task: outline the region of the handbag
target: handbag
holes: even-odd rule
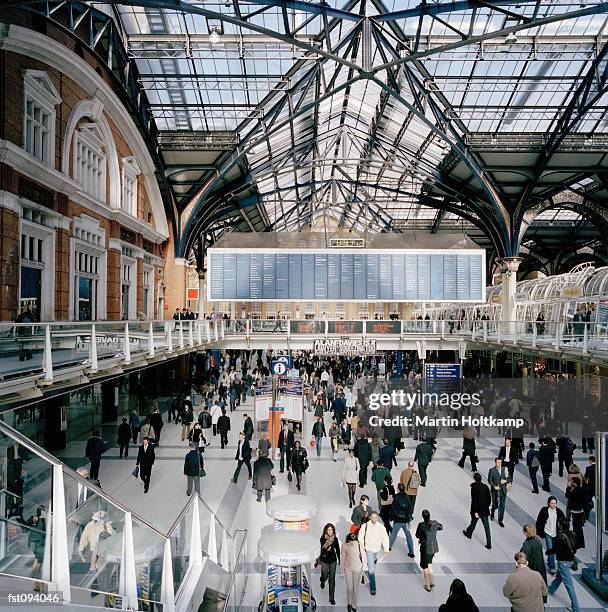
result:
[[[135,478],[138,478],[139,476],[139,465],[136,465],[136,466],[133,471],[132,474]]]
[[[273,473],[273,475],[271,475],[271,482],[272,486],[275,486],[276,484],[276,477]]]
[[[201,477],[205,477],[206,475],[205,469],[201,465],[200,458],[200,454],[198,457],[198,474],[199,478]]]

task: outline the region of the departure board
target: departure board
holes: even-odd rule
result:
[[[299,250],[258,249],[254,252],[243,249],[210,248],[208,252],[209,260],[207,286],[207,295],[209,301],[339,301],[482,302],[485,288],[485,251],[480,249],[410,250],[359,250],[351,249]]]

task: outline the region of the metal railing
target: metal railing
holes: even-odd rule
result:
[[[27,579],[36,590],[60,592],[64,601],[84,605],[101,605],[98,596],[103,596],[105,606],[141,609],[151,603],[166,612],[175,611],[175,601],[189,592],[188,585],[199,580],[205,561],[213,561],[226,576],[224,583],[227,595],[237,569],[237,546],[235,538],[198,494],[191,497],[167,532],[163,532],[15,430],[0,420],[0,445],[14,454],[11,464],[20,473],[13,475],[13,481],[23,481],[20,492],[5,491],[0,498],[0,584]],[[35,558],[32,566],[14,562],[18,558]],[[93,532],[101,533],[96,542],[90,537]]]

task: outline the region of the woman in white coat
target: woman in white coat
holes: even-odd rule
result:
[[[344,461],[342,480],[348,489],[349,501],[349,509],[356,505],[355,499],[355,495],[359,472],[360,467],[358,458],[354,456],[354,450],[350,449],[347,456]]]

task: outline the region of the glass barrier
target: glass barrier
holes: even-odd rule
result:
[[[190,498],[168,534],[164,534],[116,501],[3,422],[0,422],[0,464],[6,467],[0,474],[0,592],[19,582],[19,591],[48,592],[52,567],[64,568],[65,581],[52,585],[52,590],[60,589],[72,603],[99,607],[118,608],[136,605],[139,610],[163,610],[169,602],[162,599],[169,596],[172,606],[178,590],[183,584],[192,563],[196,563],[200,557],[191,553],[195,507],[199,517],[200,539],[195,540],[203,556],[213,557],[219,563],[208,566],[213,575],[213,587],[228,597],[231,585],[236,583],[233,577],[234,536],[226,530],[199,496]],[[57,480],[66,505],[53,515],[49,512],[57,467],[63,477]],[[168,540],[171,554],[172,583],[163,586],[166,545]],[[58,528],[61,539],[65,530],[65,550],[60,544],[55,552],[51,546],[51,531]],[[130,523],[133,547],[130,555],[125,548],[125,532]],[[210,538],[209,528],[213,520],[215,539]]]
[[[197,498],[192,498],[184,511],[180,516],[170,531],[170,538],[172,558],[174,589],[176,596],[187,570],[190,556],[191,531],[193,520],[193,504]]]

